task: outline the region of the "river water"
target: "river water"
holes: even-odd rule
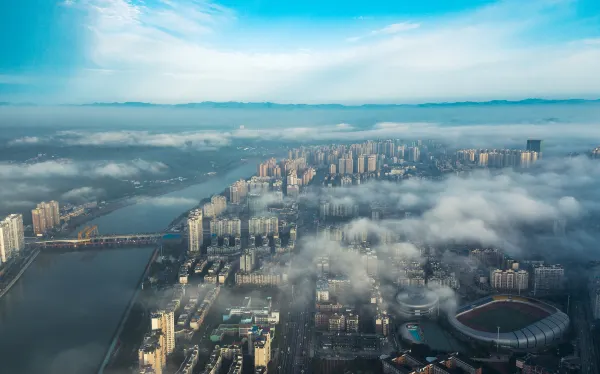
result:
[[[62,253],[41,253],[13,288],[0,300],[0,374],[43,374],[79,374],[94,373],[103,359],[114,332],[135,290],[138,281],[154,248],[128,248]],[[233,182],[241,178],[246,178],[254,173],[255,165],[248,162],[220,176],[215,176],[203,183],[161,196],[146,199],[98,218],[90,223],[98,225],[100,233],[159,232],[184,211],[195,206],[201,199],[220,192]]]

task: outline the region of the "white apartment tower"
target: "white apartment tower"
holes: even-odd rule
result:
[[[7,260],[15,255],[24,248],[24,239],[23,220],[21,214],[11,214],[0,221],[0,262],[6,262]]]
[[[239,237],[241,234],[241,220],[238,218],[233,218],[229,219],[225,218],[221,219],[217,218],[210,221],[210,226],[211,236],[215,236],[219,237],[230,236]]]
[[[241,256],[240,261],[240,271],[247,273],[250,273],[256,266],[256,251],[252,249],[250,249],[245,251],[245,253]]]
[[[170,308],[166,310],[160,310],[155,312],[151,314],[151,330],[161,330],[164,335],[165,343],[166,354],[170,354],[174,351],[175,347],[175,331],[174,310]]]
[[[249,221],[249,235],[270,235],[278,233],[278,217],[252,217]]]
[[[162,374],[166,365],[165,337],[161,330],[154,330],[145,335],[142,344],[138,350],[139,370],[140,373],[145,373]]]
[[[490,284],[493,288],[497,289],[506,290],[516,290],[520,291],[528,289],[529,281],[529,273],[524,270],[517,270],[519,271],[510,270],[504,271],[497,269],[492,271],[490,275]]]
[[[271,342],[272,338],[270,332],[268,332],[255,339],[253,347],[254,349],[254,362],[255,368],[260,367],[266,367],[271,360]]]
[[[187,221],[188,231],[188,252],[195,252],[199,253],[202,245],[203,239],[203,217],[202,210],[198,209],[191,211]]]

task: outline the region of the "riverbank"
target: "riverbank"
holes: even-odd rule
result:
[[[132,196],[125,196],[106,204],[102,209],[98,209],[87,215],[81,218],[77,217],[73,219],[73,224],[69,223],[68,228],[57,235],[56,237],[68,237],[84,225],[98,218],[109,214],[126,207],[138,204],[140,198],[151,198],[158,197],[182,190],[193,186],[202,184],[214,178],[224,175],[238,167],[251,161],[252,158],[231,162],[216,170],[217,174],[206,174],[193,179],[187,180],[176,185],[165,186],[165,188],[155,189]],[[175,222],[179,217],[172,221]],[[171,227],[170,224],[167,229]]]
[[[17,274],[1,292],[0,290],[0,298],[2,298],[12,287],[16,283],[29,267],[40,253],[40,250],[34,250],[34,251],[30,256],[26,263],[25,263],[21,269]]]
[[[103,374],[107,366],[110,362],[114,351],[128,319],[132,309],[135,304],[140,292],[142,288],[142,284],[148,275],[152,264],[156,259],[159,252],[159,248],[156,248],[146,266],[146,267],[137,284],[136,289],[129,303],[120,320],[120,322],[111,340],[111,343],[108,348],[103,361],[100,365],[98,372],[98,374]]]

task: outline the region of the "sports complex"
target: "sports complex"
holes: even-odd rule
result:
[[[499,295],[480,299],[460,308],[455,315],[449,315],[449,323],[463,335],[485,344],[497,345],[508,348],[529,350],[542,348],[558,341],[569,326],[569,317],[564,313],[555,307],[538,300],[521,296]]]

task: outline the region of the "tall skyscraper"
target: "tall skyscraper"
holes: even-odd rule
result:
[[[165,341],[166,354],[170,354],[174,351],[175,347],[175,327],[174,314],[175,312],[173,308],[170,307],[165,310],[160,310],[150,314],[151,322],[151,330],[160,330],[164,333]]]
[[[359,174],[361,174],[365,172],[365,156],[361,154],[361,155],[358,156],[356,162],[356,172]]]
[[[554,291],[562,289],[563,282],[564,278],[564,268],[560,265],[542,265],[534,267],[534,293],[541,290],[550,291]]]
[[[36,208],[32,212],[32,217],[34,229],[34,233],[37,235],[42,235],[47,232],[47,231],[60,225],[60,220],[59,205],[57,201],[52,201],[48,202],[42,202],[38,204]]]
[[[372,154],[367,156],[367,171],[370,172],[375,172],[377,169],[377,156],[374,154]]]
[[[199,253],[202,245],[203,239],[203,217],[202,210],[198,209],[191,211],[187,221],[188,231],[188,251],[193,252]]]
[[[39,208],[36,208],[32,210],[32,215],[33,227],[35,235],[42,235],[48,230],[48,226],[46,222],[46,218],[43,210]]]
[[[258,337],[254,340],[254,364],[255,368],[260,367],[264,367],[266,368],[271,359],[271,342],[272,338],[271,335],[271,331],[264,333]]]
[[[162,374],[166,364],[166,355],[165,338],[164,333],[160,330],[153,330],[146,334],[138,351],[139,369],[139,373],[145,373]]]
[[[1,262],[5,262],[16,255],[20,251],[24,248],[24,235],[22,214],[12,214],[0,221],[0,258]]]
[[[526,150],[529,151],[537,152],[539,155],[542,151],[542,140],[536,140],[530,139],[528,140],[527,141]]]
[[[246,249],[246,250],[240,259],[240,271],[248,273],[252,272],[256,265],[256,254],[255,250],[251,249]]]
[[[212,219],[210,223],[210,228],[211,236],[224,237],[228,236],[232,236],[239,237],[241,234],[241,221],[239,218],[235,218],[227,219],[228,218],[220,219]]]
[[[249,235],[270,235],[278,233],[278,217],[253,217],[249,219]]]

